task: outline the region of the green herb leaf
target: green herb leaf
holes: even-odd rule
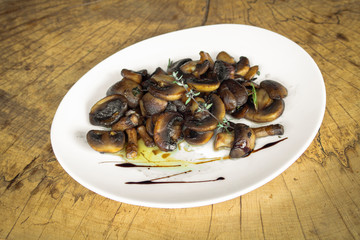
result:
[[[260,71],[256,71],[258,72],[255,74],[260,75]]]
[[[167,68],[169,69],[173,63],[173,62],[169,57],[168,61],[168,65]]]
[[[191,100],[191,98],[188,98],[185,103],[186,106]]]
[[[252,100],[256,111],[258,110],[257,97],[256,89],[253,83],[251,83],[252,89]]]
[[[138,87],[136,87],[132,89],[132,93],[135,97],[136,96],[141,93],[141,89]]]
[[[209,104],[205,104],[206,109],[210,109],[213,104],[213,103]]]

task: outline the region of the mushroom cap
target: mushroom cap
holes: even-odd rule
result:
[[[121,131],[115,131],[95,130],[91,130],[87,133],[86,137],[88,144],[95,150],[99,152],[110,153],[114,153],[118,152],[124,148],[125,144],[125,134]]]
[[[235,59],[226,52],[225,51],[221,51],[221,53],[220,51],[216,57],[217,62],[218,61],[222,61],[230,64],[234,64],[236,63]]]
[[[190,77],[186,79],[187,81],[187,83],[190,87],[199,92],[210,92],[214,91],[218,89],[220,85],[220,81],[216,78],[205,78],[199,79],[194,77]]]
[[[124,78],[120,81],[119,81],[110,87],[107,92],[107,95],[111,95],[116,94],[122,95],[127,99],[129,107],[131,108],[135,108],[138,106],[139,102],[143,95],[142,88],[140,84],[136,83],[136,82],[126,78]]]
[[[166,112],[161,114],[160,114],[155,124],[154,131],[154,139],[155,143],[159,148],[160,150],[165,151],[172,151],[176,149],[177,145],[177,139],[179,135],[179,130],[181,133],[181,127],[184,121],[183,117],[180,113],[174,112]]]
[[[168,101],[155,97],[152,94],[148,92],[149,93],[146,93],[140,101],[140,106],[141,112],[143,116],[149,116],[163,112],[166,108],[168,104]]]
[[[246,103],[248,99],[248,94],[246,88],[237,81],[230,79],[223,81],[219,89],[219,93],[222,99],[223,100],[228,113],[231,113],[235,111],[235,108],[239,108],[240,107]],[[233,107],[234,103],[234,99],[235,101],[235,107]],[[231,94],[226,90],[228,90],[233,94]]]
[[[249,105],[249,108],[244,117],[249,120],[256,122],[262,123],[266,122],[270,122],[276,119],[281,116],[283,112],[285,107],[285,102],[281,99],[275,99],[272,104],[261,110],[256,111],[253,106],[254,105]]]
[[[221,121],[225,116],[225,107],[221,99],[218,95],[212,93],[209,97],[209,102],[213,104],[209,110],[210,110],[211,114],[215,116],[217,119],[210,115],[207,117],[199,120],[192,117],[187,118],[184,124],[185,126],[186,127],[192,130],[197,131],[203,132],[204,131],[210,131],[216,129],[216,128],[218,124],[218,120]]]
[[[223,80],[230,79],[234,79],[235,69],[235,67],[231,64],[227,63],[223,61],[215,61],[214,66],[214,71],[219,81],[222,82]]]
[[[207,143],[212,137],[214,133],[214,131],[209,131],[199,132],[188,129],[185,129],[184,132],[184,138],[186,142],[192,145],[203,145]]]
[[[102,126],[106,127],[110,126],[115,123],[123,116],[126,111],[128,107],[128,102],[126,98],[122,95],[114,94],[115,95],[110,95],[103,98],[94,104],[90,111],[89,116],[90,123],[97,126]]]
[[[235,124],[234,131],[234,140],[233,145],[230,151],[230,157],[233,158],[239,158],[248,156],[253,150],[255,146],[255,141],[256,139],[254,131],[248,126],[245,124],[237,123],[239,124]]]
[[[236,65],[236,69],[235,71],[236,75],[243,77],[246,75],[250,68],[249,59],[247,57],[241,56],[243,57],[240,57],[239,61]]]
[[[280,99],[284,98],[288,95],[288,91],[287,90],[283,85],[276,81],[270,80],[265,80],[260,83],[260,87],[265,89],[271,99]]]
[[[219,132],[216,136],[214,142],[214,150],[220,150],[226,148],[230,148],[233,146],[234,140],[234,133],[233,131],[231,132]]]
[[[187,62],[192,61],[192,59],[190,58],[184,58],[172,63],[168,66],[167,72],[170,74],[173,72],[178,72],[180,71],[180,67]]]
[[[152,95],[158,98],[168,101],[173,101],[181,99],[181,98],[186,91],[185,88],[174,83],[175,79],[172,75],[168,75],[165,73],[160,71],[153,75],[150,82],[149,91]]]

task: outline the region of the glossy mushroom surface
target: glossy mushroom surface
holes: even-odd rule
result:
[[[170,112],[166,112],[161,114],[160,114],[155,124],[154,131],[154,139],[155,143],[159,148],[161,150],[166,152],[175,150],[177,147],[177,138],[179,135],[179,128],[181,131],[181,127],[182,125],[184,120],[182,115],[179,113]]]
[[[118,121],[124,114],[128,108],[128,101],[124,96],[115,94],[105,97],[94,104],[90,111],[89,116],[90,123],[97,126],[102,126],[106,127],[110,126]]]
[[[222,101],[219,96],[215,94],[211,94],[209,98],[209,103],[213,104],[212,105],[210,109],[209,108],[210,112],[213,116],[210,115],[200,120],[197,119],[192,117],[187,118],[184,124],[185,126],[186,127],[194,131],[199,131],[201,132],[215,130],[218,124],[218,120],[221,121],[225,116],[225,107]],[[216,118],[212,117],[215,116]]]
[[[234,131],[234,140],[233,145],[230,151],[230,157],[233,158],[239,158],[248,156],[253,150],[255,146],[255,141],[256,139],[254,131],[248,126],[244,124],[238,123],[240,124],[235,124]]]
[[[111,95],[116,94],[122,95],[126,98],[128,102],[128,106],[131,108],[135,108],[138,106],[139,102],[143,95],[142,88],[140,84],[136,83],[136,82],[126,78],[123,78],[122,80],[116,83],[109,88],[107,92],[107,95]]]
[[[121,131],[117,131],[97,130],[91,130],[87,133],[86,137],[88,144],[95,150],[99,152],[108,153],[114,153],[118,152],[124,148],[125,144],[125,134]]]

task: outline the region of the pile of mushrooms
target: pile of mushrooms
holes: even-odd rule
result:
[[[166,71],[159,67],[151,75],[145,70],[136,71],[125,69],[121,71],[123,79],[113,85],[107,90],[106,96],[94,104],[89,113],[89,120],[92,125],[104,127],[104,130],[90,130],[87,134],[87,140],[90,146],[97,151],[107,153],[115,153],[125,148],[127,158],[135,158],[138,153],[138,139],[142,138],[146,146],[151,147],[157,146],[161,150],[166,152],[175,150],[179,141],[183,140],[192,145],[205,145],[215,134],[214,146],[215,150],[230,148],[230,158],[238,158],[248,156],[254,149],[256,138],[274,135],[282,135],[284,131],[283,125],[275,124],[257,128],[252,128],[244,124],[229,122],[229,128],[218,130],[219,125],[228,114],[237,119],[243,118],[259,123],[271,122],[281,116],[284,110],[285,104],[283,100],[287,95],[287,89],[278,82],[271,80],[265,80],[256,85],[254,81],[258,72],[258,66],[250,66],[248,58],[242,57],[237,61],[227,53],[223,51],[219,53],[214,61],[208,53],[201,51],[199,60],[194,60],[187,58],[174,62],[170,62]],[[187,85],[176,84],[176,76],[180,76]],[[198,94],[189,99],[188,93],[190,89]],[[199,111],[199,104],[206,104],[206,111]],[[256,103],[251,95],[256,93]]]

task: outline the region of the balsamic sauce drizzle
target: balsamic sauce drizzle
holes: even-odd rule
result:
[[[176,165],[146,165],[136,164],[125,162],[127,163],[121,163],[115,164],[115,166],[120,167],[128,168],[139,167],[145,167],[149,168],[156,167],[181,167],[181,165],[180,164]]]
[[[264,149],[268,148],[277,144],[289,138],[286,138],[288,137],[281,139],[277,141],[265,144],[265,145],[258,149],[252,151],[252,153],[254,153]]]
[[[193,170],[189,170],[184,172],[183,172],[158,178],[148,180],[133,182],[125,182],[125,184],[137,184],[141,185],[156,184],[161,184],[180,183],[197,183],[212,182],[216,181],[225,180],[225,178],[223,177],[219,177],[215,179],[205,180],[186,181],[156,181],[163,179],[168,178],[182,174],[185,174],[190,172]]]
[[[147,180],[139,181],[133,181],[125,182],[125,184],[135,184],[142,185],[157,184],[161,184],[182,183],[197,183],[212,182],[224,180],[226,179],[223,177],[219,177],[215,179],[204,180],[186,181],[157,181],[160,180],[187,173],[192,172],[192,170],[188,170],[188,171],[181,172],[176,174],[166,176]],[[127,162],[123,163],[118,163],[114,166],[126,168],[143,167],[151,168],[154,167],[179,167],[183,166],[181,164],[175,165],[149,165],[137,164]],[[286,138],[288,137],[284,138],[274,142],[268,143],[258,149],[253,150],[251,153],[254,153],[264,149],[268,148],[277,144],[289,138]],[[199,164],[201,163],[205,163],[210,162],[212,161],[202,161],[204,162],[199,162]],[[105,163],[107,162],[103,162],[101,163]]]

